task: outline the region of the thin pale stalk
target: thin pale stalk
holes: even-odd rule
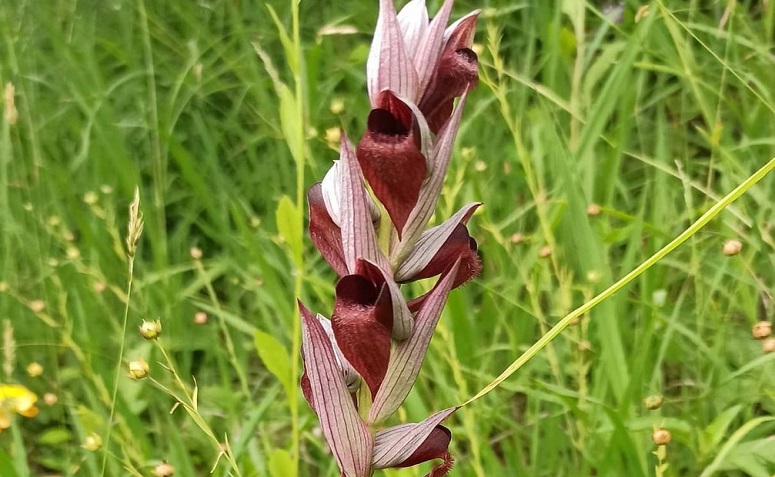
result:
[[[592,299],[570,313],[561,320],[520,356],[496,378],[484,387],[475,395],[462,404],[461,407],[471,403],[487,394],[498,386],[526,363],[551,342],[574,320],[588,313],[596,306],[613,295],[677,248],[693,236],[728,206],[740,197],[775,168],[775,156],[768,163],[749,177],[702,215],[699,219],[673,240],[619,280]]]

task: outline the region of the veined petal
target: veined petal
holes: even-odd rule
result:
[[[453,407],[436,413],[419,423],[404,424],[376,432],[373,459],[373,466],[378,469],[396,467],[409,467],[436,458],[442,458],[447,451],[451,435],[447,429],[438,425],[459,408]]]
[[[434,330],[437,324],[458,269],[459,263],[457,262],[451,266],[449,271],[442,276],[426,299],[415,317],[415,327],[411,337],[397,344],[391,356],[386,375],[375,398],[369,413],[369,422],[378,422],[395,412],[409,393],[418,375]]]
[[[303,354],[309,385],[309,390],[315,404],[322,431],[343,475],[349,477],[367,477],[371,474],[373,443],[373,438],[366,425],[360,418],[339,370],[331,343],[322,325],[303,305],[299,303],[302,325]]]
[[[341,193],[340,188],[341,180],[341,169],[339,166],[339,161],[334,161],[332,166],[326,174],[321,182],[321,190],[325,206],[333,222],[341,227],[340,208],[340,199]]]
[[[444,33],[443,41],[445,45],[451,41],[455,48],[472,48],[474,36],[478,16],[482,11],[478,9],[471,12],[449,25],[446,29]]]
[[[419,99],[418,78],[412,62],[406,54],[404,40],[392,1],[393,0],[380,0],[380,10],[374,37],[367,61],[367,89],[373,107],[376,103],[379,93],[385,90],[392,90],[416,103]]]
[[[348,271],[344,255],[341,229],[334,221],[328,211],[322,191],[321,183],[315,183],[310,188],[307,194],[309,213],[309,232],[313,243],[326,261],[339,276],[347,275]]]
[[[453,0],[446,0],[431,22],[415,51],[411,56],[414,60],[415,67],[417,71],[419,84],[419,89],[422,95],[428,86],[436,69],[443,46],[444,42],[444,31],[452,9]]]
[[[384,286],[378,287],[366,277],[359,275],[348,275],[340,279],[336,287],[336,300],[332,318],[334,336],[344,356],[363,378],[372,393],[372,397],[376,395],[386,373],[390,356],[392,319],[391,298]]]
[[[357,147],[357,157],[364,175],[378,200],[384,205],[400,237],[405,224],[417,201],[428,170],[427,160],[421,149],[422,140],[415,131],[417,122],[409,105],[388,91],[381,94],[379,100],[380,108],[372,110],[369,116],[367,130]]]
[[[436,256],[453,233],[459,224],[465,224],[473,213],[481,204],[479,203],[470,203],[460,209],[457,213],[441,224],[428,230],[422,234],[413,247],[402,261],[395,272],[395,278],[398,283],[411,280],[420,272],[430,264],[432,259]]]
[[[337,159],[321,181],[322,193],[326,208],[333,221],[337,226],[341,227],[340,206],[342,176],[341,178],[341,168]],[[379,219],[380,213],[378,207],[371,198],[367,196],[367,203],[372,223],[377,223]],[[344,131],[339,134],[344,136]]]
[[[397,13],[397,18],[403,37],[407,55],[411,58],[415,58],[416,51],[428,28],[429,23],[429,19],[425,0],[411,0]]]
[[[455,140],[468,94],[464,94],[459,100],[449,121],[440,132],[431,154],[431,170],[427,181],[423,184],[418,201],[407,220],[402,242],[394,253],[399,256],[405,253],[405,247],[412,245],[431,217],[436,207],[441,192],[451,156]]]
[[[361,169],[352,146],[346,136],[342,135],[340,147],[340,194],[341,236],[344,260],[350,273],[354,273],[358,259],[365,258],[383,267],[387,267],[387,259],[379,248],[368,205],[369,200],[362,179]]]
[[[413,329],[414,319],[398,286],[390,275],[375,264],[362,259],[358,265],[356,273],[366,277],[378,286],[384,286],[390,297],[391,301],[391,310],[392,318],[391,337],[396,340],[403,340],[409,337]]]

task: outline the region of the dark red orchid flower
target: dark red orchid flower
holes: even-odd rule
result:
[[[367,65],[367,84],[371,107],[366,131],[355,149],[343,132],[339,158],[321,181],[308,190],[310,236],[318,251],[339,277],[331,319],[313,314],[299,302],[302,321],[303,394],[319,419],[321,428],[343,477],[369,477],[374,469],[411,466],[434,460],[437,464],[426,477],[444,477],[454,462],[448,450],[452,432],[440,424],[458,408],[445,409],[420,422],[382,428],[382,423],[402,405],[417,378],[449,292],[477,275],[481,268],[476,242],[469,234],[467,223],[480,204],[467,204],[446,221],[428,229],[428,224],[436,209],[469,90],[478,82],[478,62],[471,48],[478,12],[473,12],[447,27],[453,1],[447,0],[431,21],[424,0],[412,0],[397,14],[391,0],[380,0],[379,18]],[[401,284],[433,277],[439,277],[429,292],[408,302],[401,291]]]

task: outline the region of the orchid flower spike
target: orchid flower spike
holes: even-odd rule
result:
[[[430,20],[424,0],[412,0],[397,14],[391,0],[380,0],[379,18],[367,64],[367,86],[371,107],[365,132],[355,147],[342,132],[339,157],[322,180],[308,189],[309,233],[316,248],[338,276],[331,319],[309,311],[301,302],[303,375],[300,383],[304,396],[319,419],[321,428],[343,477],[369,477],[374,469],[411,466],[434,459],[438,465],[425,477],[441,477],[448,473],[454,462],[448,450],[452,432],[440,424],[455,411],[454,407],[436,413],[421,422],[383,428],[382,423],[400,407],[418,376],[431,339],[450,291],[476,276],[481,268],[476,241],[469,235],[467,223],[480,204],[468,204],[438,226],[427,228],[438,202],[468,93],[478,82],[478,61],[472,47],[478,11],[473,12],[448,26],[453,0],[446,0],[434,18]],[[428,293],[407,301],[400,288],[403,283],[438,276],[436,283]]]

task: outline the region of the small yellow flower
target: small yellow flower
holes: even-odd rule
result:
[[[100,435],[94,432],[92,432],[85,437],[84,443],[80,446],[85,450],[93,452],[99,450],[102,446],[102,439]]]
[[[30,418],[34,417],[38,414],[39,410],[35,405],[37,401],[37,396],[25,387],[20,385],[8,384],[0,384],[0,432],[10,427],[12,415],[15,414]]]
[[[128,366],[129,370],[129,377],[136,380],[139,380],[147,377],[150,369],[148,363],[144,359],[140,358],[140,359],[130,362]]]
[[[141,336],[147,340],[152,340],[156,339],[160,336],[162,329],[161,323],[158,319],[154,321],[149,321],[143,320],[142,324],[140,325],[139,329]]]

